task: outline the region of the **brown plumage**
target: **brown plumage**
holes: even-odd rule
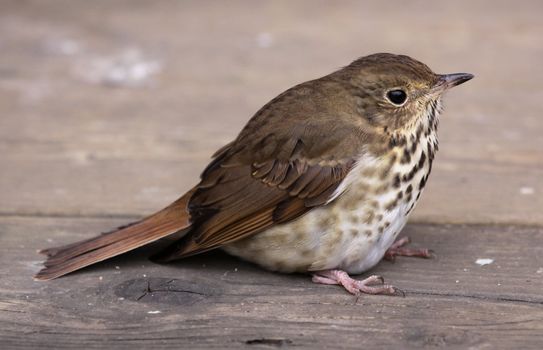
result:
[[[333,208],[348,200],[352,208],[360,208],[362,197],[369,203],[381,198],[379,194],[367,189],[359,196],[343,196],[353,182],[353,174],[370,178],[374,176],[382,181],[381,194],[404,182],[421,181],[420,174],[425,183],[431,164],[425,157],[433,157],[437,144],[435,138],[440,95],[449,87],[470,79],[470,74],[442,76],[434,74],[427,66],[406,56],[376,54],[359,59],[343,69],[319,79],[300,84],[282,93],[259,110],[234,141],[219,150],[202,174],[200,183],[174,203],[161,211],[135,224],[92,239],[62,247],[41,251],[49,257],[35,279],[45,280],[52,279],[176,233],[185,234],[182,238],[155,256],[155,260],[163,262],[185,257],[221,247],[234,254],[272,268],[272,263],[262,262],[248,253],[251,249],[239,250],[240,242],[263,242],[263,250],[276,245],[276,228],[299,230],[300,255],[304,255],[306,260],[285,262],[279,270],[314,270],[308,266],[320,266],[327,269],[341,266],[327,266],[330,260],[308,254],[310,216],[303,215],[317,208]],[[410,98],[400,106],[388,100],[390,89],[399,89]],[[335,273],[320,273],[321,284],[334,281],[345,285],[345,276]],[[415,161],[421,163],[403,174],[392,174],[399,163],[409,166]],[[389,205],[392,211],[402,201],[398,198]],[[421,151],[420,142],[427,142],[428,152]],[[324,240],[324,236],[312,236],[311,241]],[[385,232],[389,224],[380,226],[381,233]],[[368,291],[359,286],[358,291]]]

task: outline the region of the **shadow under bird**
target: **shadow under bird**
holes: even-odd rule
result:
[[[451,88],[474,78],[470,73],[436,74],[426,65],[407,56],[379,53],[357,59],[349,65],[324,77],[299,84],[285,91],[262,107],[241,131],[237,138],[217,151],[201,176],[200,182],[168,207],[138,222],[90,239],[60,247],[42,250],[47,259],[35,279],[50,280],[169,236],[179,239],[153,257],[154,261],[167,262],[218,248],[273,271],[309,273],[316,283],[339,284],[351,293],[395,294],[399,289],[385,284],[381,276],[371,276],[360,281],[349,277],[373,268],[383,257],[392,258],[398,255],[429,257],[429,250],[405,248],[406,239],[396,239],[414,208],[427,182],[438,146],[437,129],[443,94]]]

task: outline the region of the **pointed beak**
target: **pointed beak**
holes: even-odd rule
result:
[[[439,78],[434,88],[436,91],[443,92],[455,86],[459,85],[472,79],[474,75],[467,73],[455,73],[451,74],[438,75],[438,79]]]

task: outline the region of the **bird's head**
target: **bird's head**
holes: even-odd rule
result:
[[[343,70],[338,72],[341,79],[347,79],[353,93],[358,99],[357,103],[360,114],[366,119],[371,126],[385,128],[391,131],[399,131],[412,128],[420,124],[421,118],[435,118],[440,109],[442,95],[451,88],[472,79],[474,75],[466,73],[444,74],[436,74],[426,65],[405,55],[397,55],[385,53],[380,53],[360,58],[352,63]]]

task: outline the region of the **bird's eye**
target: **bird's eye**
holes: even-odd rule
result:
[[[392,90],[387,92],[387,97],[390,101],[391,102],[396,105],[402,105],[406,100],[407,99],[407,95],[405,91],[398,89],[396,90]]]

